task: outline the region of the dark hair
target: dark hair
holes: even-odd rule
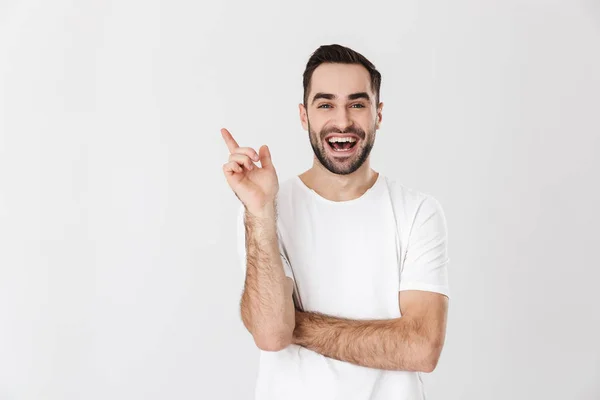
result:
[[[312,75],[315,69],[323,63],[359,64],[364,66],[369,72],[371,79],[371,86],[376,96],[376,106],[379,102],[381,81],[381,75],[370,61],[361,54],[347,47],[336,44],[322,45],[312,54],[307,63],[303,76],[303,84],[304,90],[303,99],[305,107],[309,98],[307,98],[309,92]]]

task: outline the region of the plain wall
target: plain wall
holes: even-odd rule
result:
[[[592,1],[481,0],[377,2],[243,2],[147,1],[3,0],[0,9],[0,399],[253,399],[259,352],[241,322],[238,309],[243,278],[235,250],[235,227],[238,202],[226,183],[221,168],[229,156],[218,129],[226,126],[243,146],[269,145],[281,181],[310,168],[313,152],[299,121],[297,105],[302,100],[302,72],[310,54],[321,44],[340,43],[365,54],[382,72],[383,121],[372,155],[372,167],[438,199],[445,210],[449,232],[451,300],[446,344],[437,370],[425,377],[430,400],[585,400],[600,399],[600,315],[598,311],[600,198],[600,4]]]

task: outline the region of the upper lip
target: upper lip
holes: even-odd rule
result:
[[[334,137],[351,137],[356,139],[357,141],[361,139],[360,138],[358,135],[351,133],[345,133],[347,134],[339,133],[333,133],[329,134],[323,139],[327,141],[331,138]]]

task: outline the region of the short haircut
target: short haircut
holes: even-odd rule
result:
[[[324,63],[359,64],[366,68],[370,75],[371,81],[371,88],[375,94],[376,106],[379,104],[381,81],[381,74],[370,61],[361,54],[347,47],[336,44],[322,45],[312,54],[307,63],[303,76],[303,86],[304,90],[303,99],[305,107],[308,102],[308,97],[312,76],[315,69],[320,65]]]

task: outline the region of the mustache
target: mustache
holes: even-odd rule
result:
[[[344,130],[340,130],[339,128],[334,127],[322,130],[321,133],[321,140],[323,140],[325,136],[329,134],[330,133],[340,133],[338,134],[352,133],[356,135],[361,139],[364,139],[366,135],[364,130],[353,125]]]

